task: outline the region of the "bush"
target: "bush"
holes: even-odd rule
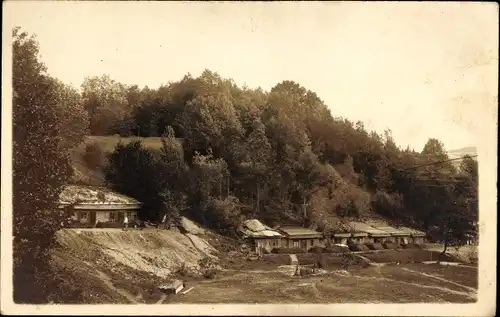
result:
[[[370,250],[366,245],[362,244],[352,244],[354,245],[350,245],[349,248],[352,251],[368,251]]]
[[[291,260],[290,259],[289,255],[285,254],[267,254],[263,256],[264,261],[270,264],[285,265],[289,265]]]
[[[423,247],[421,245],[413,243],[409,243],[407,244],[403,244],[403,248],[406,249],[423,249]]]
[[[353,254],[350,251],[346,250],[342,253],[342,263],[341,261],[342,266],[346,271],[351,265],[356,264],[357,261]]]
[[[83,156],[84,161],[87,167],[91,169],[98,169],[104,166],[105,157],[103,152],[101,148],[97,142],[94,142],[86,144],[85,149]]]
[[[98,228],[122,228],[123,226],[123,224],[122,223],[114,222],[98,222],[95,227]],[[130,229],[130,226],[129,227]]]
[[[290,248],[280,247],[278,248],[274,248],[270,251],[273,253],[276,254],[296,254],[305,253],[305,251],[303,249],[299,248]]]
[[[214,259],[208,256],[206,256],[198,261],[198,265],[200,266],[200,270],[203,277],[207,279],[213,279],[216,275],[218,271],[216,267],[217,263]]]
[[[382,250],[385,248],[379,243],[369,243],[364,245],[369,248],[367,249],[374,250]]]
[[[243,219],[240,209],[240,202],[236,197],[228,196],[224,200],[212,199],[207,204],[204,216],[208,221],[207,225],[213,229],[224,235],[236,237],[237,235],[237,229]]]
[[[176,274],[183,277],[187,276],[189,273],[189,269],[185,262],[183,262],[179,264],[175,271]],[[209,276],[211,274],[210,272]],[[213,278],[212,276],[211,278]],[[215,277],[215,274],[214,275]]]
[[[326,249],[325,247],[318,246],[314,246],[310,248],[307,252],[310,253],[324,253]]]
[[[398,249],[399,247],[399,245],[394,243],[383,243],[382,246],[386,249]]]

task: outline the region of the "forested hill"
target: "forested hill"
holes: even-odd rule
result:
[[[232,230],[241,218],[256,217],[270,223],[294,223],[314,226],[321,230],[336,230],[343,219],[380,214],[392,220],[428,230],[441,227],[454,214],[465,214],[473,220],[477,217],[477,208],[473,202],[477,195],[477,164],[469,158],[463,159],[457,169],[454,163],[428,164],[447,160],[449,156],[440,141],[431,137],[421,153],[397,147],[388,129],[381,135],[365,129],[362,122],[354,122],[335,116],[315,93],[292,81],[279,82],[269,92],[237,86],[231,79],[225,79],[207,69],[197,78],[187,75],[181,80],[153,89],[122,85],[107,76],[87,78],[82,86],[82,102],[89,115],[91,135],[120,135],[124,137],[139,136],[148,143],[150,137],[159,137],[156,148],[137,142],[121,143],[109,158],[109,164],[95,164],[104,168],[107,182],[116,189],[146,203],[145,218],[159,218],[165,212],[172,216],[182,213],[223,232]],[[90,160],[104,150],[97,144],[88,144],[85,154]],[[458,174],[467,177],[456,178]]]

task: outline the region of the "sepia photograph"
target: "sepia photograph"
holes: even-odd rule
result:
[[[2,80],[1,314],[136,315],[283,315],[495,316],[496,264],[498,93],[498,4],[475,2],[378,2],[94,1],[3,1]]]

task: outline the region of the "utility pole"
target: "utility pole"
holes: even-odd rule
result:
[[[302,209],[303,207],[304,219],[304,227],[307,223],[307,208],[308,204],[306,203],[306,199],[304,196],[303,200]]]

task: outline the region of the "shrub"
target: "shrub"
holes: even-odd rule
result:
[[[355,264],[356,260],[356,259],[352,253],[350,251],[346,250],[342,253],[342,258],[341,263],[343,268],[347,270],[352,264]]]
[[[183,277],[188,275],[189,273],[189,269],[185,262],[181,262],[177,267],[175,271],[176,274]]]
[[[240,202],[236,197],[228,196],[224,200],[216,199],[210,199],[206,207],[205,214],[204,213],[205,218],[210,220],[207,224],[213,229],[224,235],[236,237],[237,235],[237,229],[243,219],[240,209]]]
[[[290,254],[305,253],[305,251],[303,249],[299,248],[289,248],[281,247],[279,248],[273,248],[271,251],[272,253],[277,254]]]
[[[395,249],[399,248],[399,245],[394,243],[384,243],[382,244],[385,249]]]
[[[94,142],[86,144],[85,149],[83,156],[84,161],[87,166],[91,169],[97,169],[101,168],[104,164],[105,157],[103,152],[101,148],[97,142]]]
[[[382,250],[385,248],[379,243],[369,243],[364,245],[369,248],[367,249],[374,250]]]
[[[198,265],[200,266],[200,270],[203,277],[207,279],[212,279],[216,276],[217,272],[216,261],[212,258],[208,256],[206,256],[198,261]]]

